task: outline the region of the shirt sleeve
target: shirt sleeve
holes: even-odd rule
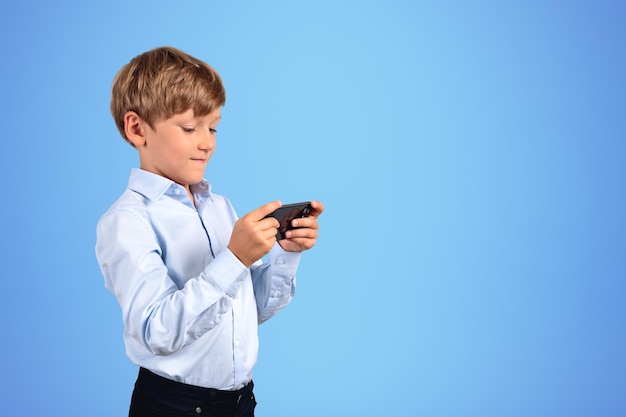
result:
[[[258,262],[251,266],[251,273],[257,307],[259,325],[275,315],[281,310],[286,307],[293,298],[295,294],[296,284],[296,273],[301,256],[301,252],[288,252],[283,250],[277,242],[269,253],[269,262],[265,263]]]
[[[229,250],[223,250],[210,262],[199,276],[190,278],[180,290],[168,275],[168,270],[162,259],[162,253],[156,236],[146,218],[131,210],[117,210],[107,214],[100,219],[97,228],[96,254],[108,289],[115,295],[121,307],[125,332],[142,344],[152,353],[158,355],[167,355],[178,351],[215,327],[223,314],[230,310],[233,298],[250,272]]]

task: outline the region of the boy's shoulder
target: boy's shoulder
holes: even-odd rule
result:
[[[100,218],[108,217],[115,213],[126,212],[131,212],[141,217],[145,217],[149,214],[151,202],[168,187],[171,183],[164,178],[147,172],[137,168],[133,168],[130,173],[126,188],[108,208]]]
[[[145,197],[127,188],[107,209],[101,216],[98,223],[100,223],[105,219],[117,215],[115,214],[132,213],[134,218],[136,216],[143,218],[149,217],[149,205]]]

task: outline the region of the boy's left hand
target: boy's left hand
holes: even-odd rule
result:
[[[319,225],[317,219],[325,209],[322,203],[318,201],[312,200],[311,203],[312,210],[308,217],[299,218],[292,220],[292,226],[297,227],[297,229],[293,229],[286,232],[285,239],[278,241],[279,245],[286,251],[293,252],[300,252],[312,248],[315,244],[318,237],[318,233]]]

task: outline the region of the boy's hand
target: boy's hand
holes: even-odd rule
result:
[[[319,225],[317,219],[325,209],[322,203],[318,201],[311,201],[312,210],[308,217],[293,219],[291,225],[299,228],[290,230],[286,232],[286,239],[281,240],[277,243],[286,251],[295,252],[300,252],[312,248],[315,244],[318,237],[318,233]]]
[[[283,205],[280,201],[273,201],[254,210],[240,218],[235,222],[228,247],[231,251],[246,267],[250,267],[253,263],[265,256],[271,249],[276,241],[276,233],[279,223],[274,217],[263,218]]]

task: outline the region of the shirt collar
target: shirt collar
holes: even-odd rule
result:
[[[162,176],[137,168],[132,168],[127,188],[138,193],[153,201],[158,199],[165,194],[171,195],[174,189],[182,188],[180,185]],[[210,198],[211,184],[204,178],[200,183],[191,185],[190,189],[197,201],[205,202]]]

